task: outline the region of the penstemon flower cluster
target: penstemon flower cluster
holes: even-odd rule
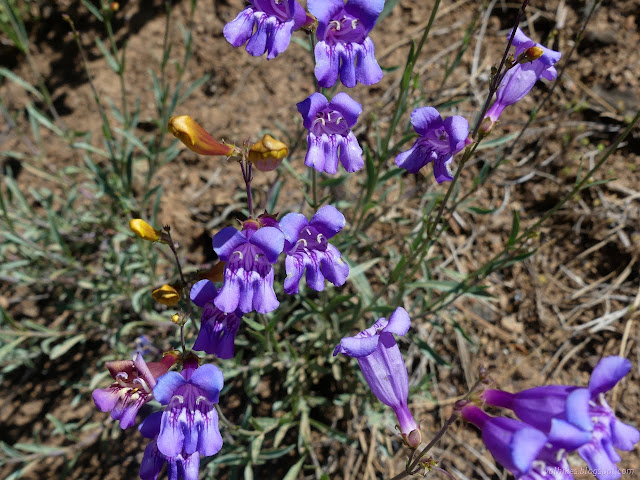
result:
[[[123,429],[134,426],[141,407],[154,398],[160,406],[142,420],[137,429],[148,440],[139,472],[142,480],[156,479],[166,467],[169,479],[197,480],[201,458],[218,454],[223,444],[216,407],[224,383],[223,364],[205,363],[206,354],[223,361],[234,357],[236,336],[246,315],[271,313],[281,305],[273,287],[278,267],[287,273],[281,289],[288,295],[298,295],[302,279],[311,290],[323,291],[326,281],[339,288],[346,283],[350,267],[331,241],[346,225],[345,217],[334,205],[322,205],[310,218],[295,211],[279,217],[270,213],[254,214],[251,183],[255,172],[273,171],[289,153],[286,145],[267,134],[256,143],[239,146],[218,141],[189,116],[172,117],[167,127],[182,143],[197,154],[224,156],[238,164],[245,185],[249,215],[238,227],[228,226],[214,234],[211,246],[221,262],[194,283],[184,279],[169,227],[157,230],[140,219],[131,220],[130,229],[142,239],[168,245],[176,257],[181,278],[179,285],[164,285],[152,292],[155,300],[171,307],[188,297],[188,312],[171,316],[180,331],[182,349],[167,351],[159,361],[146,363],[141,352],[131,359],[106,363],[115,383],[92,394],[97,407],[119,421]],[[251,0],[249,5],[224,27],[223,35],[233,47],[245,46],[247,53],[272,59],[285,52],[296,29],[313,36],[317,90],[295,104],[307,131],[306,167],[331,175],[338,173],[338,163],[348,172],[356,172],[364,166],[363,151],[353,130],[364,107],[344,91],[327,98],[325,90],[340,83],[347,88],[378,83],[383,76],[370,35],[385,4],[378,0],[308,0],[306,12],[296,0]],[[609,468],[618,460],[613,447],[628,451],[638,440],[638,430],[617,420],[602,395],[629,371],[630,361],[611,356],[596,367],[588,388],[565,386],[539,387],[515,394],[487,389],[481,397],[488,404],[512,409],[521,420],[489,416],[471,402],[461,404],[456,413],[481,429],[485,444],[498,461],[519,478],[568,479],[566,453],[575,450],[594,468]],[[395,336],[407,336],[411,323],[408,311],[398,306],[388,318],[382,318],[360,333],[340,339],[333,352],[357,359],[363,376],[375,397],[395,411],[402,442],[414,452],[422,444],[422,433],[408,406],[409,388],[408,373]],[[437,183],[453,180],[452,158],[477,140],[471,139],[468,120],[458,114],[444,118],[433,106],[422,106],[411,112],[411,123],[417,135],[412,147],[394,157],[396,166],[415,174],[431,162]],[[560,54],[535,43],[517,28],[512,37],[516,51],[496,91],[496,101],[485,113],[479,136],[488,135],[504,109],[523,98],[540,78],[554,79]],[[191,303],[202,309],[198,334],[190,350],[185,343],[184,326],[192,319]],[[419,464],[425,451],[419,453],[412,465]],[[617,476],[598,476],[598,480],[614,480]]]
[[[605,400],[604,394],[613,388],[631,369],[631,362],[625,358],[613,356],[604,358],[595,366],[587,388],[569,385],[550,385],[537,387],[515,393],[492,389],[485,390],[480,397],[488,405],[510,409],[521,421],[505,417],[492,417],[474,404],[465,405],[460,412],[463,418],[481,429],[483,441],[494,457],[518,479],[532,480],[537,479],[569,480],[573,478],[572,471],[567,461],[567,455],[575,451],[587,464],[598,480],[616,480],[622,476],[616,465],[620,458],[615,449],[630,451],[640,439],[640,432],[635,428],[620,421]]]

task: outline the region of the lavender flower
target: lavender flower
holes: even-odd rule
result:
[[[260,56],[268,51],[267,59],[272,59],[284,51],[289,45],[292,32],[304,24],[307,15],[304,10],[295,0],[250,0],[251,5],[238,14],[236,18],[224,26],[223,33],[225,38],[235,48],[247,42],[246,51],[253,56]]]
[[[347,0],[346,4],[341,0],[308,0],[307,4],[310,13],[318,19],[317,36],[319,40],[315,47],[315,75],[320,86],[328,88],[335,84],[339,74],[341,82],[347,87],[352,88],[359,82],[365,85],[375,84],[382,78],[383,74],[375,58],[375,47],[369,35],[384,7],[384,0]]]
[[[167,372],[176,359],[175,355],[166,355],[161,362],[146,363],[141,354],[136,354],[134,361],[126,360],[106,362],[107,367],[115,382],[109,387],[105,389],[97,389],[93,391],[92,396],[96,407],[103,412],[110,412],[113,419],[120,421],[121,428],[125,429],[133,425],[139,409],[153,398],[152,391],[156,384],[156,378]]]
[[[410,319],[407,312],[399,306],[388,320],[381,318],[376,321],[373,326],[352,337],[344,337],[334,350],[334,356],[340,353],[348,356],[357,358],[364,377],[375,396],[382,402],[393,409],[397,417],[403,438],[408,445],[415,448],[420,444],[421,438],[419,428],[408,409],[408,376],[405,364],[392,333],[404,336],[410,327]]]
[[[540,43],[535,43],[518,28],[514,36],[513,43],[516,49],[515,55],[516,59],[521,59],[518,63],[507,71],[498,88],[495,101],[484,117],[491,119],[491,124],[495,124],[498,118],[506,107],[519,101],[533,88],[536,82],[542,78],[554,81],[557,77],[557,71],[553,65],[558,62],[561,57],[561,53],[544,47]],[[527,51],[536,52],[535,59],[531,60],[527,56]]]
[[[411,149],[398,155],[395,160],[396,165],[412,173],[416,173],[428,163],[434,162],[434,175],[438,183],[454,180],[449,168],[453,156],[459,152],[467,145],[469,130],[468,122],[464,117],[456,116],[449,117],[443,120],[437,110],[433,107],[422,107],[413,111],[411,115],[411,122],[415,130],[420,136],[415,142]]]
[[[484,400],[489,404],[512,409],[520,419],[548,434],[550,443],[559,448],[577,451],[592,470],[596,471],[598,480],[614,480],[620,477],[615,464],[621,459],[613,448],[630,451],[640,439],[640,433],[637,429],[618,420],[604,398],[604,394],[616,385],[630,370],[631,362],[623,357],[612,356],[603,358],[593,370],[588,388],[561,385],[543,386],[522,391],[514,394],[497,390],[488,390],[483,393]]]
[[[195,304],[203,308],[200,331],[192,349],[205,352],[209,354],[213,354],[222,359],[232,358],[234,354],[234,341],[241,322],[242,312],[237,311],[226,314],[213,304],[217,294],[216,286],[209,280],[200,280],[191,288],[190,297]]]
[[[537,429],[522,422],[510,418],[490,416],[474,405],[470,404],[462,408],[461,413],[463,418],[473,424],[481,430],[484,444],[496,460],[515,475],[516,479],[524,478],[530,471],[534,463],[539,457],[547,441],[547,436]]]
[[[291,213],[284,216],[280,222],[280,230],[284,233],[286,259],[285,263],[287,276],[284,282],[285,293],[292,294],[298,293],[299,283],[306,269],[306,280],[309,287],[317,291],[323,291],[325,278],[337,287],[344,284],[349,272],[348,265],[343,261],[340,253],[337,248],[328,243],[329,239],[342,230],[345,224],[345,218],[336,208],[330,205],[325,205],[319,209],[309,222],[304,215],[297,213]]]
[[[271,226],[258,228],[258,223],[254,221],[246,221],[241,232],[232,227],[226,227],[213,237],[213,248],[222,261],[226,262],[224,273],[224,285],[213,301],[214,305],[223,312],[229,314],[237,311],[245,313],[255,310],[260,313],[268,313],[278,307],[279,303],[273,290],[274,271],[271,264],[275,263],[284,246],[284,236],[277,228]]]
[[[198,480],[199,476],[199,470],[200,456],[198,452],[188,455],[179,454],[174,456],[167,456],[161,453],[157,444],[157,440],[161,427],[162,412],[155,412],[145,419],[139,429],[141,433],[144,437],[153,439],[145,449],[142,461],[140,467],[139,475],[142,480],[156,480],[158,477],[165,463],[168,465],[167,472],[169,480]]]
[[[154,397],[167,408],[162,414],[160,428],[157,440],[157,450],[166,457],[173,458],[181,457],[183,463],[194,454],[206,456],[214,455],[221,449],[223,441],[218,428],[218,416],[213,404],[218,403],[219,393],[223,385],[223,374],[215,365],[206,364],[198,368],[198,357],[192,356],[184,359],[183,370],[179,373],[172,370],[159,378],[153,391]]]
[[[303,118],[303,126],[309,130],[307,137],[308,148],[304,164],[319,171],[333,174],[337,173],[338,158],[347,172],[355,172],[363,167],[362,151],[355,136],[351,130],[357,121],[358,116],[362,113],[362,106],[346,93],[342,92],[335,95],[329,103],[321,93],[314,93],[305,100],[296,105]]]

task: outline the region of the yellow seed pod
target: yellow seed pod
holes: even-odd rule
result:
[[[288,152],[287,146],[282,142],[275,139],[270,134],[265,134],[263,138],[249,149],[248,159],[259,171],[271,171],[279,166],[283,158],[287,156]]]
[[[167,284],[153,291],[152,294],[153,297],[158,303],[169,306],[176,306],[180,300],[180,296],[178,291],[173,287]]]
[[[231,146],[222,144],[217,141],[201,126],[197,123],[189,116],[185,115],[171,117],[168,124],[168,130],[186,146],[191,150],[202,155],[221,155],[230,156],[235,149]]]
[[[162,236],[162,232],[159,230],[157,230],[141,219],[133,219],[129,221],[129,226],[133,233],[134,233],[139,237],[145,240],[153,242],[160,240]]]

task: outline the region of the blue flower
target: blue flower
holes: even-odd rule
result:
[[[598,480],[613,480],[621,477],[615,465],[620,459],[615,449],[630,451],[640,439],[640,433],[637,429],[618,420],[604,398],[604,394],[616,385],[630,370],[631,362],[623,357],[612,356],[603,358],[593,370],[588,388],[562,385],[542,386],[522,391],[514,394],[497,390],[488,390],[483,393],[483,398],[488,404],[512,409],[520,419],[547,434],[549,443],[556,447],[571,451],[577,449],[578,454],[586,461],[590,469],[596,471]]]
[[[347,172],[355,172],[364,166],[361,149],[356,138],[351,129],[356,124],[358,117],[362,112],[362,106],[345,93],[341,92],[334,96],[330,103],[321,93],[314,93],[296,106],[303,118],[303,126],[309,130],[307,137],[308,148],[305,159],[305,165],[313,168],[320,172],[325,172],[331,174],[337,173],[339,159]]]
[[[141,433],[144,437],[153,439],[145,449],[139,471],[139,475],[142,480],[156,480],[161,472],[166,462],[167,466],[168,480],[198,480],[199,474],[200,454],[196,452],[189,455],[178,454],[174,456],[169,456],[165,455],[158,450],[157,440],[160,430],[162,416],[162,412],[155,412],[145,419],[139,429]]]
[[[468,122],[464,117],[458,116],[447,117],[444,121],[434,107],[422,107],[413,111],[411,115],[411,122],[415,130],[420,136],[415,142],[411,149],[398,155],[395,160],[396,165],[412,173],[416,173],[428,163],[433,162],[434,166],[434,175],[438,183],[454,180],[449,168],[453,156],[459,152],[467,145],[469,132]]]
[[[209,354],[213,354],[222,359],[232,358],[234,354],[234,341],[241,322],[242,312],[238,311],[225,313],[215,306],[214,301],[217,295],[216,286],[209,280],[200,280],[191,288],[190,297],[195,304],[203,308],[200,331],[192,349],[205,352]]]
[[[159,433],[157,439],[157,449],[164,456],[170,458],[182,457],[183,461],[195,454],[206,456],[214,455],[221,449],[223,442],[218,427],[218,417],[214,404],[218,403],[220,390],[223,386],[223,374],[215,365],[206,364],[198,368],[198,358],[193,356],[184,360],[182,372],[170,371],[159,378],[153,391],[154,397],[167,408],[162,413]]]
[[[274,273],[272,265],[276,261],[284,246],[284,236],[277,228],[269,226],[257,228],[258,223],[254,221],[247,221],[241,232],[232,227],[226,227],[213,237],[213,248],[222,261],[226,262],[224,273],[224,285],[213,301],[214,305],[223,312],[229,314],[237,311],[247,313],[254,310],[260,313],[268,313],[277,308],[279,304],[273,289]]]
[[[348,266],[335,246],[328,244],[328,240],[341,231],[345,224],[345,218],[336,208],[330,205],[325,205],[319,209],[309,222],[304,215],[297,213],[291,213],[284,216],[280,221],[280,230],[284,233],[286,259],[285,263],[287,276],[284,282],[285,293],[292,294],[298,293],[299,283],[306,269],[306,280],[309,287],[317,291],[323,291],[325,278],[337,287],[344,284],[349,272]]]
[[[310,13],[318,19],[317,36],[319,40],[315,47],[315,75],[320,86],[328,88],[335,84],[339,75],[342,83],[347,87],[352,88],[359,82],[365,85],[375,84],[382,78],[383,74],[375,58],[375,48],[372,40],[368,35],[373,28],[384,6],[384,0],[348,0],[346,4],[341,0],[308,0],[307,4]]]
[[[364,377],[375,396],[383,403],[391,407],[397,416],[402,436],[409,446],[416,448],[420,443],[421,436],[418,426],[408,408],[408,376],[405,364],[393,334],[404,336],[410,327],[410,319],[407,312],[399,306],[392,314],[389,319],[381,318],[376,321],[373,326],[359,333],[353,337],[344,337],[334,349],[334,356],[341,353],[347,356],[357,358]]]
[[[487,414],[475,405],[470,404],[463,407],[461,411],[462,417],[480,429],[482,433],[483,442],[489,451],[499,463],[513,473],[518,480],[530,472],[534,463],[539,457],[547,441],[547,436],[539,430],[529,425],[511,418],[501,417],[493,417]]]
[[[536,82],[542,78],[554,81],[557,77],[557,71],[553,65],[561,59],[561,53],[547,48],[538,43],[534,42],[518,28],[514,36],[513,45],[516,49],[515,58],[521,57],[529,48],[536,47],[542,51],[541,56],[531,61],[522,60],[526,63],[518,63],[507,71],[498,88],[495,101],[484,117],[490,119],[494,125],[504,109],[522,99],[534,86]]]
[[[246,51],[253,56],[260,56],[268,51],[267,59],[272,59],[284,51],[289,45],[292,32],[304,24],[307,15],[304,10],[295,0],[251,0],[251,5],[238,14],[236,18],[225,25],[223,32],[225,39],[235,47],[242,45],[248,40]]]

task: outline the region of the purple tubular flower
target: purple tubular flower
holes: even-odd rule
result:
[[[226,314],[213,304],[217,294],[216,286],[208,280],[202,280],[195,283],[191,289],[190,298],[196,305],[203,308],[200,331],[192,349],[205,352],[209,354],[213,354],[222,359],[232,358],[234,354],[234,341],[241,322],[242,313],[238,311]]]
[[[519,101],[533,88],[536,82],[542,78],[554,81],[557,77],[557,71],[553,65],[561,59],[561,53],[547,48],[538,43],[534,42],[529,38],[518,28],[513,39],[513,45],[516,49],[515,55],[516,59],[532,46],[542,49],[542,56],[532,61],[524,63],[518,63],[507,71],[498,88],[495,101],[485,116],[495,123],[502,112],[506,107]]]
[[[147,365],[141,354],[137,354],[134,360],[126,360],[107,362],[106,365],[115,381],[111,386],[105,389],[97,389],[93,391],[92,396],[95,404],[101,412],[110,412],[113,419],[120,421],[121,428],[125,429],[134,425],[136,416],[140,408],[152,399],[152,390],[156,384],[156,377],[166,372],[174,362],[175,358],[165,357],[162,362],[153,362]],[[149,367],[153,367],[154,375]]]
[[[614,480],[620,477],[615,464],[621,459],[614,449],[630,451],[640,439],[640,433],[637,429],[618,420],[604,398],[604,393],[614,387],[630,370],[631,362],[623,357],[612,356],[603,358],[593,370],[588,388],[582,388],[575,386],[553,385],[533,388],[513,394],[497,390],[488,390],[483,393],[484,400],[489,404],[512,409],[517,416],[527,423],[547,433],[551,444],[559,448],[577,451],[593,471],[601,472],[595,475],[600,480]]]
[[[469,404],[462,408],[461,413],[463,418],[473,424],[481,430],[484,444],[496,460],[515,475],[518,480],[530,472],[534,462],[538,457],[547,442],[547,436],[542,432],[520,421],[504,417],[491,417],[475,405]]]
[[[413,111],[411,115],[411,122],[415,130],[420,136],[415,142],[411,149],[398,155],[395,160],[397,166],[406,170],[411,173],[418,173],[421,168],[430,162],[434,162],[434,175],[438,183],[454,180],[448,167],[454,155],[461,151],[467,144],[469,132],[468,122],[464,117],[458,116],[447,117],[444,121],[434,107],[422,107]]]
[[[364,164],[361,147],[351,129],[356,123],[359,116],[362,112],[362,106],[347,94],[343,92],[336,94],[330,102],[321,94],[316,92],[296,106],[303,118],[303,126],[309,130],[307,138],[308,148],[305,159],[305,165],[313,168],[320,172],[325,172],[331,174],[337,173],[338,161],[339,159],[346,171],[354,172],[362,168]]]
[[[272,265],[276,261],[284,246],[284,236],[276,227],[263,227],[258,229],[246,228],[241,232],[232,227],[226,227],[213,237],[213,248],[222,261],[227,262],[224,271],[224,285],[213,301],[214,305],[223,312],[229,314],[237,311],[247,313],[255,310],[260,313],[268,313],[277,308],[279,304],[273,289],[274,273]]]
[[[225,25],[223,32],[225,39],[235,47],[241,46],[247,41],[246,50],[251,56],[260,56],[268,51],[267,59],[273,59],[287,48],[290,42],[292,32],[304,24],[307,15],[304,10],[295,0],[251,0],[251,5],[238,14],[236,18]]]
[[[144,437],[153,439],[145,449],[142,461],[140,467],[139,475],[142,480],[156,480],[166,462],[168,465],[167,471],[169,480],[198,480],[200,457],[199,452],[184,456],[181,454],[171,457],[165,455],[160,452],[157,445],[157,437],[160,432],[162,412],[155,412],[144,420],[139,429],[141,433]]]
[[[347,0],[346,4],[341,0],[308,0],[307,4],[310,13],[318,19],[317,36],[319,40],[314,51],[316,63],[314,72],[320,86],[327,88],[332,87],[339,78],[346,87],[352,88],[359,82],[365,85],[376,84],[384,76],[375,58],[375,47],[369,35],[384,7],[384,0]]]
[[[518,480],[574,480],[571,468],[566,458],[568,454],[564,450],[546,446],[538,453],[537,457],[532,463],[531,468],[528,473],[518,478]]]
[[[352,337],[344,337],[334,350],[334,356],[341,353],[347,356],[357,358],[364,377],[375,396],[382,402],[393,409],[397,417],[403,438],[414,448],[418,446],[420,442],[419,429],[408,408],[408,376],[405,364],[393,334],[404,336],[410,327],[410,319],[407,312],[399,306],[388,320],[381,318],[376,321],[373,326]]]
[[[307,285],[314,290],[323,291],[325,278],[337,287],[344,284],[349,272],[349,268],[337,248],[328,243],[329,239],[342,230],[345,224],[345,218],[336,208],[330,205],[325,205],[319,209],[309,222],[304,215],[297,213],[291,213],[284,216],[280,222],[280,230],[284,233],[286,259],[285,263],[287,276],[284,282],[284,289],[287,294],[297,294],[301,278],[306,269],[306,277]]]
[[[214,455],[221,449],[223,441],[218,428],[218,416],[213,404],[218,403],[219,393],[223,385],[223,376],[221,371],[210,363],[197,368],[197,358],[193,357],[184,361],[184,368],[180,373],[171,371],[159,378],[153,392],[156,399],[168,408],[162,413],[160,429],[157,439],[157,449],[164,456],[174,458],[181,454],[183,460],[197,452],[204,456]]]

